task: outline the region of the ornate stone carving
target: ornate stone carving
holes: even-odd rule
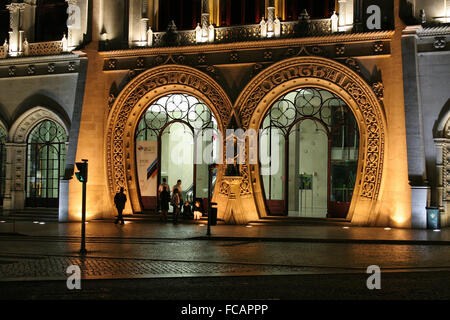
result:
[[[72,62],[69,62],[68,67],[68,71],[75,71],[76,63],[74,61],[70,61]]]
[[[292,48],[288,48],[286,51],[285,56],[287,57],[291,57],[295,55],[295,50]]]
[[[53,63],[49,63],[47,69],[48,73],[54,73],[55,71],[55,64]]]
[[[260,63],[256,63],[255,65],[254,63],[252,74],[252,78],[257,74],[263,69],[264,69],[264,65]]]
[[[373,44],[373,49],[374,53],[381,54],[379,53],[383,53],[384,49],[384,44],[382,43],[384,42],[378,41]]]
[[[109,113],[113,106],[116,99],[116,96],[113,94],[111,92],[108,98],[108,113]]]
[[[435,37],[435,39],[433,43],[434,48],[437,49],[444,49],[446,46],[446,38],[444,37]]]
[[[205,64],[207,59],[205,54],[199,54],[197,60],[199,65],[200,64]]]
[[[341,56],[344,55],[345,51],[345,45],[343,44],[338,44],[340,45],[336,45],[336,54],[337,56]]]
[[[287,60],[274,65],[261,72],[244,90],[236,103],[243,128],[247,129],[251,127],[255,129],[256,119],[262,119],[263,113],[260,109],[256,110],[261,101],[267,98],[274,89],[289,81],[302,78],[323,80],[332,83],[348,94],[356,103],[348,103],[356,117],[363,127],[361,132],[365,147],[364,151],[360,156],[363,170],[361,178],[360,196],[369,199],[377,199],[381,182],[385,146],[384,117],[376,96],[367,83],[359,76],[348,68],[333,61],[317,57],[301,57]]]
[[[225,181],[222,181],[220,185],[220,189],[219,190],[220,194],[227,196],[229,195],[230,188],[229,184]]]
[[[361,73],[360,67],[358,61],[356,59],[352,58],[347,58],[344,63],[354,71],[358,73]]]
[[[34,75],[36,70],[34,69],[36,69],[34,65],[29,65],[27,68],[27,74],[30,75]]]
[[[63,121],[56,114],[49,110],[45,108],[41,107],[36,107],[27,111],[19,117],[10,129],[10,133],[12,138],[11,142],[18,143],[25,143],[28,134],[41,120],[47,119],[55,122],[59,124],[66,131],[66,135],[68,135],[68,131]]]
[[[138,57],[136,63],[136,68],[144,68],[145,66],[145,58],[141,57]]]
[[[107,66],[109,70],[113,70],[117,68],[117,66],[118,60],[116,59],[109,59],[107,63]]]
[[[229,56],[230,56],[230,61],[233,62],[237,62],[239,60],[239,56],[238,52],[231,52]]]
[[[16,66],[10,66],[8,70],[8,74],[10,77],[14,77],[16,74],[16,70],[17,70]]]
[[[251,190],[249,174],[249,170],[248,165],[241,165],[241,173],[242,179],[240,185],[240,196],[244,196],[249,195],[252,193]]]
[[[44,42],[30,43],[28,44],[29,50],[29,55],[31,56],[52,55],[57,55],[62,53],[63,51],[63,42],[61,41],[51,41],[49,42]]]
[[[382,82],[376,82],[372,84],[372,88],[375,94],[380,101],[384,100],[384,86]]]
[[[264,55],[264,59],[267,60],[271,60],[273,57],[273,52],[271,51],[265,51],[263,55]]]
[[[130,133],[133,124],[139,120],[139,115],[149,104],[138,104],[140,100],[158,90],[162,90],[169,86],[178,85],[186,88],[185,90],[192,94],[197,92],[213,111],[217,114],[216,118],[219,122],[219,130],[223,129],[222,123],[228,123],[231,115],[231,102],[219,85],[212,79],[203,73],[195,69],[180,65],[166,65],[148,71],[141,74],[127,85],[114,102],[110,96],[110,101],[113,105],[109,115],[105,139],[106,147],[106,164],[109,188],[111,196],[121,187],[125,187],[129,183],[136,180],[134,174],[130,168],[130,160],[134,151],[129,148],[134,142],[134,133]],[[137,194],[132,193],[134,188],[127,188],[130,192],[131,203],[137,198]]]

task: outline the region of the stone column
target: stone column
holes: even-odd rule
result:
[[[209,19],[209,7],[208,2],[207,0],[203,0],[202,3],[202,9],[201,7],[202,13],[202,37],[204,38],[208,38]]]
[[[9,56],[18,56],[22,54],[22,43],[25,39],[23,40],[24,34],[22,27],[23,12],[28,4],[22,3],[12,3],[6,7],[10,12],[10,20],[9,43]]]
[[[6,163],[5,192],[3,206],[4,210],[19,210],[24,208],[25,196],[25,180],[26,174],[25,170],[26,152],[26,143],[5,143],[6,155]]]
[[[275,8],[272,2],[272,5],[271,6],[271,1],[269,1],[269,6],[267,9],[268,14],[267,23],[267,33],[268,37],[273,37],[274,35],[274,28],[275,12]]]
[[[140,32],[141,34],[139,39],[147,44],[148,36],[149,19],[148,14],[148,0],[142,0],[141,16],[140,27]]]
[[[215,38],[215,33],[214,26],[209,23],[210,16],[209,11],[209,5],[207,0],[202,0],[201,9],[201,27],[199,24],[195,30],[196,34],[196,41],[197,43],[208,42],[213,42]]]

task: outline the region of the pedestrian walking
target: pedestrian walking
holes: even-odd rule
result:
[[[173,192],[171,203],[174,208],[173,215],[173,222],[175,225],[178,221],[178,217],[180,212],[180,207],[181,201],[178,190],[176,187]]]
[[[168,187],[166,188],[162,188],[162,190],[160,194],[160,198],[161,214],[161,220],[167,221],[167,218],[169,207],[169,202],[171,201],[170,196],[169,188]]]
[[[120,219],[122,225],[124,224],[124,220],[122,214],[124,208],[126,203],[127,199],[126,195],[124,193],[124,189],[122,186],[120,189],[120,192],[116,193],[115,197],[114,198],[114,202],[118,212],[117,220],[116,218],[115,224],[117,224],[119,221]]]

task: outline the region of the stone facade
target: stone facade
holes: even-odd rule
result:
[[[198,16],[200,30],[158,30],[158,1],[131,0],[106,7],[105,1],[68,1],[76,18],[79,9],[82,18],[70,24],[67,37],[61,41],[61,54],[39,56],[32,41],[18,58],[0,59],[0,104],[3,120],[2,126],[8,131],[6,192],[4,198],[4,209],[21,209],[24,204],[27,135],[37,121],[48,118],[60,124],[69,137],[65,177],[60,180],[59,221],[79,221],[81,212],[81,184],[72,177],[75,161],[89,158],[89,177],[87,203],[87,219],[114,217],[112,198],[119,187],[124,187],[129,199],[124,213],[132,214],[143,211],[139,190],[136,162],[135,132],[139,119],[150,103],[167,94],[182,93],[192,95],[205,103],[218,121],[218,129],[223,132],[232,125],[245,129],[259,129],[267,111],[279,97],[297,88],[313,87],[327,90],[340,97],[352,111],[359,126],[359,157],[355,186],[346,220],[361,226],[424,227],[425,207],[434,203],[440,207],[442,224],[447,224],[446,183],[448,119],[446,110],[448,91],[430,91],[448,82],[448,68],[446,27],[407,27],[402,19],[403,1],[381,3],[381,17],[368,15],[369,1],[337,1],[338,28],[333,28],[332,12],[321,19],[311,19],[304,13],[299,21],[285,21],[287,7],[283,1],[267,2],[269,18],[254,25],[220,26],[220,0],[204,1]],[[238,176],[227,176],[227,165],[219,165],[213,199],[218,205],[218,216],[229,223],[244,223],[272,218],[266,204],[259,164],[240,165]],[[378,17],[382,22],[379,28],[371,29],[368,19],[376,26]],[[280,31],[267,35],[274,28]],[[200,34],[209,39],[202,42]],[[248,147],[244,157],[250,157]]]

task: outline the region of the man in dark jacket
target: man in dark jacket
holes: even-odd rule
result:
[[[124,189],[122,186],[120,189],[120,192],[116,193],[116,194],[114,198],[114,202],[116,206],[118,212],[118,216],[115,222],[116,225],[119,221],[120,219],[122,225],[124,224],[124,220],[122,214],[124,208],[126,203],[127,199],[126,195],[124,193]]]

